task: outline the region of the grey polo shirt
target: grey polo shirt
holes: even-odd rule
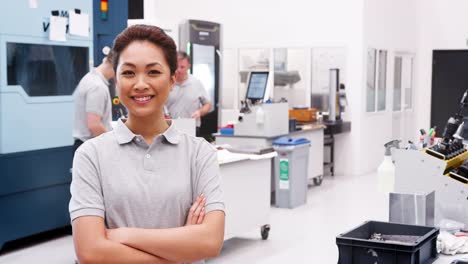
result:
[[[191,118],[192,113],[199,109],[204,105],[210,101],[209,96],[207,92],[200,81],[193,76],[189,74],[187,80],[181,84],[176,84],[170,93],[166,105],[170,115],[172,119],[183,118]],[[201,123],[200,118],[196,122],[196,126],[200,127]]]
[[[179,131],[171,124],[163,134],[157,136],[151,145],[146,144],[142,136],[133,134],[120,119],[114,130],[87,141],[76,151],[73,163],[73,177],[71,185],[71,198],[69,206],[71,221],[82,216],[98,216],[104,218],[107,228],[132,227],[153,229],[179,227],[184,225],[190,206],[197,196],[203,193],[206,195],[206,212],[225,209],[222,191],[220,187],[220,180],[216,149],[205,140],[188,135]]]
[[[93,136],[87,125],[87,113],[94,113],[101,116],[103,124],[107,130],[111,129],[112,114],[111,113],[111,101],[109,89],[109,83],[100,72],[95,69],[93,69],[82,78],[77,87],[75,99],[75,112],[73,133],[73,137],[82,141],[90,140]]]

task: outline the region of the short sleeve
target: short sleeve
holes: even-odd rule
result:
[[[86,112],[89,113],[94,113],[102,117],[104,116],[105,112],[106,100],[110,100],[107,93],[105,89],[102,89],[105,87],[100,87],[96,85],[90,89],[87,93],[86,98]]]
[[[207,142],[203,140],[199,146],[197,153],[196,162],[197,169],[196,170],[196,178],[194,192],[195,197],[203,193],[207,198],[205,208],[206,212],[218,210],[225,211],[225,207],[222,188],[221,190],[221,182],[216,150]]]
[[[71,221],[82,216],[99,216],[103,218],[105,217],[105,209],[100,179],[99,175],[99,171],[96,165],[96,154],[89,142],[85,142],[75,153],[72,171],[72,180],[70,189],[71,193],[71,199],[69,205],[69,209]]]

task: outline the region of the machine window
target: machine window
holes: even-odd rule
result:
[[[16,43],[7,43],[7,81],[8,85],[20,85],[29,96],[52,96],[71,95],[81,79],[89,70],[88,60],[89,56],[87,47],[64,46]]]

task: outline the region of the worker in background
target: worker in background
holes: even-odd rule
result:
[[[177,68],[177,52],[175,42],[158,27],[147,25],[136,25],[128,27],[116,37],[113,47],[113,66],[116,73],[115,84],[121,103],[128,109],[128,118],[119,120],[112,131],[87,141],[76,151],[73,163],[70,210],[76,254],[80,263],[204,263],[203,259],[218,256],[223,244],[225,215],[216,149],[202,138],[193,137],[177,130],[172,123],[164,118],[164,105],[175,82],[175,72]]]
[[[100,65],[89,72],[82,78],[77,87],[75,102],[75,114],[73,134],[74,140],[74,153],[82,143],[107,131],[111,130],[112,112],[112,108],[109,87],[109,80],[114,78],[115,74],[112,64],[112,54],[109,52]]]
[[[175,75],[176,79],[176,84],[170,94],[166,104],[171,118],[192,118],[196,119],[196,135],[200,136],[201,117],[210,112],[211,104],[208,93],[207,92],[200,81],[195,77],[187,72],[191,67],[189,54],[180,51],[177,53],[178,65]]]

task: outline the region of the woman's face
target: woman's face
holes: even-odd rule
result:
[[[116,79],[116,84],[121,102],[127,107],[129,114],[138,117],[146,117],[163,113],[163,107],[175,82],[175,77],[170,75],[170,68],[164,56],[162,49],[149,41],[133,41],[121,52],[117,68]]]

